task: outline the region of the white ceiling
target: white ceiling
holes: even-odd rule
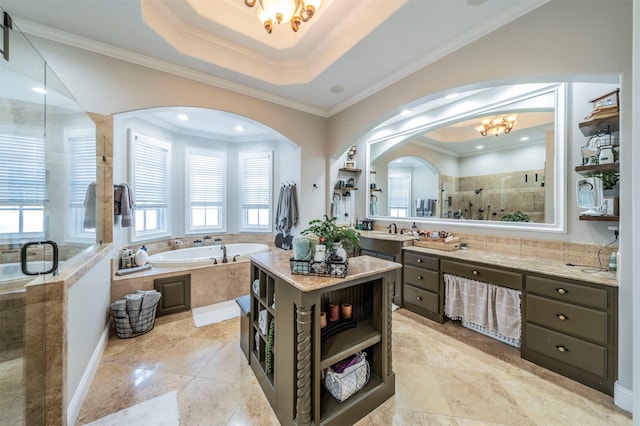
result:
[[[294,34],[289,27],[276,26],[270,36],[264,31],[254,9],[246,7],[243,0],[0,0],[0,7],[9,13],[22,31],[114,57],[207,82],[325,117],[330,116],[396,81],[549,1],[538,0],[326,0],[315,17]]]

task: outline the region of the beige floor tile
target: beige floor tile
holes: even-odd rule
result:
[[[393,315],[393,363],[396,376],[396,394],[359,422],[357,426],[384,425],[446,425],[475,426],[479,425],[584,424],[631,425],[631,416],[614,405],[611,397],[521,359],[517,349],[462,327],[456,321],[439,324],[400,308]],[[239,347],[239,318],[199,328],[195,328],[191,316],[181,315],[162,317],[150,333],[131,339],[110,338],[101,363],[82,408],[78,423],[83,424],[171,391],[177,390],[181,425],[275,425],[279,423]]]

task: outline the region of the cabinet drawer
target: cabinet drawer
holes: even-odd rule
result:
[[[395,256],[399,254],[401,250],[401,243],[394,241],[382,240],[364,237],[360,237],[360,240],[359,244],[361,249],[372,251],[380,253],[380,252],[389,254]]]
[[[581,369],[604,378],[607,378],[607,351],[605,347],[575,338],[537,326],[530,324],[526,324],[525,332],[526,334],[526,345],[528,349],[535,351],[556,360]]]
[[[439,309],[439,295],[407,284],[404,284],[403,291],[404,303],[408,303],[432,312],[438,313]]]
[[[558,331],[582,338],[588,339],[603,344],[607,345],[607,316],[606,312],[599,311],[545,298],[527,294],[526,297],[526,320]]]
[[[440,269],[440,259],[436,257],[429,256],[429,255],[412,252],[404,250],[404,261],[405,265],[409,265],[421,268],[425,268],[437,271]]]
[[[527,276],[526,283],[526,289],[527,291],[565,301],[603,309],[607,309],[607,292],[605,289],[590,287],[591,286],[570,283],[548,278],[533,276]]]
[[[522,274],[518,273],[471,264],[456,262],[442,259],[441,266],[443,272],[460,276],[475,280],[494,284],[519,290],[522,289],[523,278]]]
[[[404,282],[416,287],[438,293],[440,288],[440,276],[439,272],[410,266],[405,266],[404,271]]]

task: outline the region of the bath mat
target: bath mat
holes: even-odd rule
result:
[[[119,426],[123,425],[134,426],[178,426],[180,423],[180,419],[177,397],[177,392],[174,391],[166,394],[138,404],[107,416],[88,424],[91,426]]]
[[[200,327],[223,321],[240,316],[240,309],[235,300],[232,300],[197,308],[192,309],[193,319],[196,327]]]

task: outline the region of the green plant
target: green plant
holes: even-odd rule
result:
[[[325,245],[331,245],[332,243],[345,242],[350,246],[346,248],[359,248],[359,232],[353,228],[336,224],[337,217],[330,218],[325,214],[322,219],[316,219],[309,221],[309,227],[300,232],[302,235],[313,234],[324,240]]]
[[[516,211],[516,212],[503,216],[501,220],[503,221],[522,222],[530,222],[531,220],[529,216],[521,211]]]
[[[602,178],[603,190],[608,190],[613,189],[618,182],[619,180],[619,172],[610,171],[608,172],[601,173],[598,177]]]

